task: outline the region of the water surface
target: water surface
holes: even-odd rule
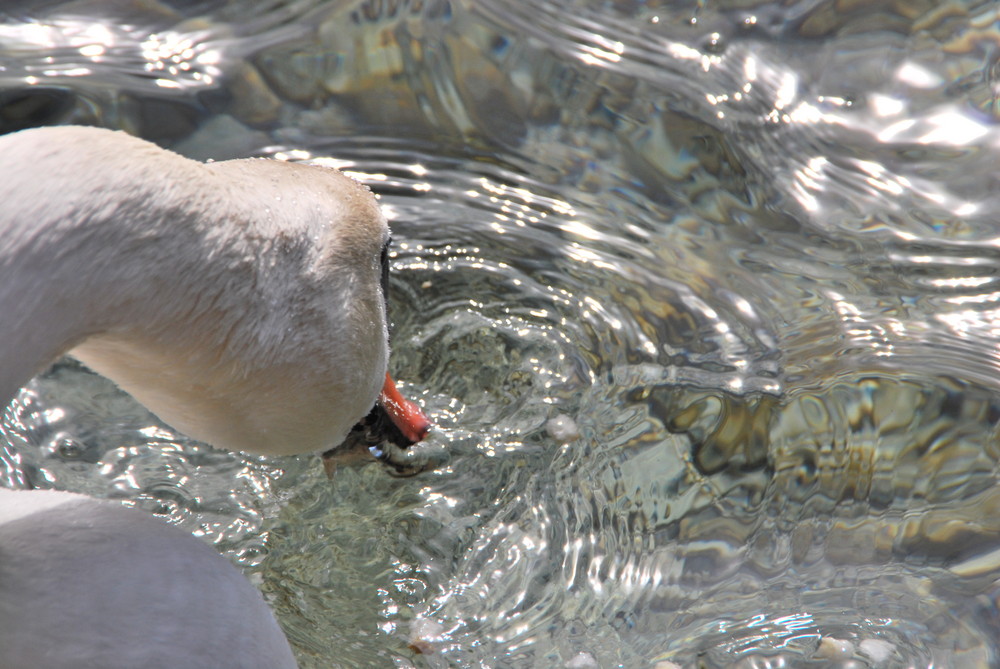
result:
[[[1000,11],[993,2],[544,2],[540,0],[304,2],[97,3],[18,2],[0,14],[0,129],[73,122],[123,128],[198,159],[261,156],[335,164],[375,189],[393,225],[393,370],[439,426],[421,453],[439,466],[410,480],[391,479],[375,462],[342,467],[328,480],[313,458],[264,459],[221,453],[171,431],[108,383],[67,359],[36,380],[4,411],[0,477],[6,486],[77,489],[144,508],[212,542],[258,583],[276,610],[303,667],[986,667],[1000,664],[1000,499],[997,477],[1000,390],[997,186]]]

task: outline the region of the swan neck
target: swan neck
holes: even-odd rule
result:
[[[4,342],[0,372],[0,394],[6,402],[30,379],[52,361],[90,337],[136,321],[135,310],[152,296],[154,290],[177,281],[183,270],[183,259],[173,252],[185,237],[200,233],[177,223],[196,220],[195,212],[205,207],[203,191],[183,188],[198,181],[198,175],[183,176],[200,165],[149,145],[145,155],[116,151],[117,140],[137,141],[119,133],[108,133],[110,146],[51,142],[35,144],[29,132],[0,138],[0,151],[6,165],[19,165],[15,170],[4,168],[0,180],[0,227],[5,237],[0,253],[0,341]]]

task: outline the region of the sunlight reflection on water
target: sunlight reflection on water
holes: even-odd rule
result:
[[[5,485],[69,488],[136,504],[213,542],[259,582],[290,636],[302,666],[848,667],[993,666],[998,661],[1000,537],[997,490],[1000,291],[997,287],[997,12],[994,3],[858,3],[850,9],[828,3],[707,2],[683,7],[658,2],[466,1],[243,3],[205,0],[186,12],[164,4],[25,3],[0,17],[0,130],[71,121],[124,128],[201,159],[252,155],[335,164],[377,191],[393,227],[393,371],[439,425],[427,445],[441,466],[412,480],[391,479],[374,464],[341,467],[329,482],[310,457],[269,460],[220,453],[177,435],[102,380],[67,362],[35,380],[4,413],[0,475]]]

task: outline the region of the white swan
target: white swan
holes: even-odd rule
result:
[[[0,136],[0,400],[6,402],[35,374],[67,350],[110,378],[170,424],[189,435],[222,448],[270,454],[312,453],[337,445],[380,397],[404,435],[419,441],[429,424],[414,406],[399,397],[386,371],[388,352],[383,277],[388,227],[370,191],[335,170],[266,160],[238,160],[202,165],[120,132],[64,126]],[[232,566],[194,538],[136,512],[68,493],[2,491],[0,498],[0,667],[294,666],[288,645],[260,596]]]
[[[372,406],[384,383],[388,352],[379,256],[389,237],[386,222],[368,190],[335,170],[266,160],[237,160],[203,165],[118,132],[66,127],[20,132],[0,138],[0,293],[2,360],[0,367],[0,398],[6,400],[53,359],[67,351],[110,378],[172,426],[193,437],[223,448],[273,454],[314,452],[336,445]]]
[[[62,491],[13,491],[0,489],[0,667],[7,669],[36,669],[241,668],[280,669],[296,667],[290,647],[259,592],[225,559],[191,535],[136,510]]]

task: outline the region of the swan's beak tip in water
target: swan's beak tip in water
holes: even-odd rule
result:
[[[388,415],[392,423],[409,443],[401,443],[397,440],[393,440],[396,445],[404,448],[422,441],[427,435],[431,426],[430,420],[416,404],[404,398],[399,392],[390,374],[387,373],[384,385],[378,401]]]
[[[431,421],[417,405],[400,394],[391,376],[387,372],[383,388],[375,405],[366,417],[352,429],[342,444],[323,453],[324,465],[328,475],[332,475],[338,462],[349,460],[361,449],[366,449],[379,460],[389,467],[391,472],[400,476],[410,476],[424,470],[427,466],[407,457],[406,449],[424,439],[430,431]]]

